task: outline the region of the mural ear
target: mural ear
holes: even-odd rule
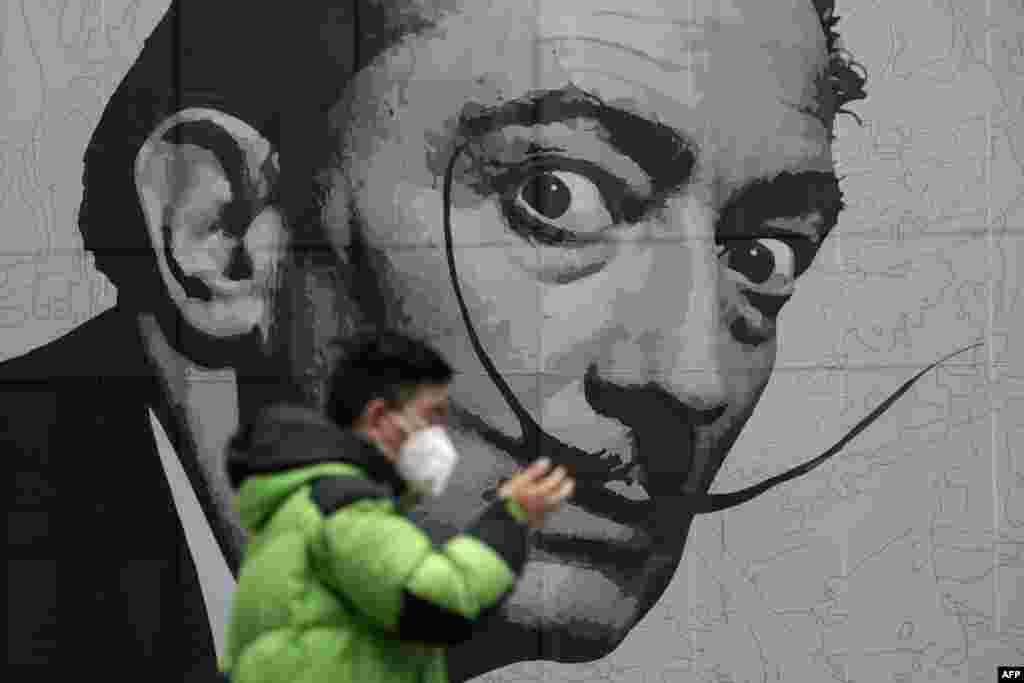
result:
[[[134,180],[163,283],[186,321],[200,331],[219,338],[249,334],[257,326],[265,333],[269,327],[270,300],[275,273],[287,245],[282,216],[276,204],[279,171],[276,151],[264,137],[244,121],[214,109],[184,109],[162,121],[144,142],[135,159]]]

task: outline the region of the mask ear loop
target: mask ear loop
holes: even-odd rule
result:
[[[604,517],[600,508],[618,507],[622,509],[615,515],[616,521],[634,524],[644,522],[650,510],[643,504],[628,500],[618,501],[602,495],[600,490],[594,488],[595,480],[610,473],[608,463],[600,458],[604,451],[590,455],[577,449],[570,450],[547,436],[517,399],[481,345],[465,304],[455,264],[451,224],[451,191],[455,163],[468,146],[469,142],[462,142],[456,148],[446,168],[443,190],[443,223],[447,260],[452,284],[466,329],[475,352],[490,377],[520,422],[523,433],[522,440],[515,441],[505,438],[503,446],[510,451],[521,449],[550,457],[557,464],[564,464],[573,476],[582,480],[573,501]],[[817,457],[793,467],[780,474],[734,492],[718,494],[692,494],[679,492],[682,510],[695,515],[723,511],[750,501],[774,487],[808,473],[823,464],[883,414],[925,374],[939,365],[964,352],[985,345],[979,342],[960,349],[930,364],[909,379],[861,420],[831,447]]]

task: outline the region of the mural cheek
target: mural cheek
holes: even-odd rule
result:
[[[447,272],[446,257],[443,248],[422,246],[421,247],[391,248],[386,251],[389,266],[395,277],[403,322],[408,329],[428,340],[450,359],[458,370],[462,370],[466,359],[472,357],[459,353],[455,341],[462,332],[462,323]]]
[[[365,231],[364,238],[372,245],[384,248],[398,244],[420,244],[424,242],[421,227],[416,220],[403,217],[401,211],[404,205],[399,199],[398,192],[403,183],[405,161],[399,150],[391,145],[381,145],[370,159],[356,158],[344,171],[344,192],[339,192],[331,201],[342,206],[335,207],[336,212],[343,215],[348,213],[344,209],[353,195],[360,225]],[[347,230],[347,225],[340,224],[333,227],[337,230]],[[340,246],[347,246],[347,240]]]
[[[591,361],[607,359],[610,345],[623,342],[629,343],[638,329],[636,319],[657,310],[667,300],[630,295],[643,291],[651,273],[652,259],[649,247],[632,239],[624,239],[614,246],[614,253],[607,260],[607,264],[598,272],[565,284],[545,284],[541,292],[543,317],[542,344],[545,370],[581,378]],[[679,292],[669,292],[670,297],[677,297]],[[639,229],[635,228],[628,233],[633,234]]]
[[[537,263],[535,249],[509,234],[494,202],[478,202],[474,207],[452,210],[452,237],[455,271],[470,318],[483,346],[498,368],[504,371],[521,371],[536,368],[537,333],[539,322],[539,296],[536,282],[527,272]],[[368,237],[381,243],[400,282],[402,312],[413,329],[430,338],[453,360],[456,368],[465,371],[482,371],[469,340],[459,307],[445,245],[441,192],[408,183],[398,183],[393,190],[394,222],[390,232],[396,239],[386,241],[380,226],[371,224],[372,215],[381,216],[383,210],[366,217]]]
[[[720,359],[721,384],[723,389],[723,401],[727,406],[727,411],[717,423],[703,434],[707,446],[720,454],[722,459],[754,411],[771,378],[774,368],[777,347],[774,340],[764,342],[755,347],[737,343],[726,328],[720,331],[717,347]]]
[[[499,371],[506,372],[536,371],[538,365],[539,333],[541,322],[539,283],[524,269],[522,264],[536,262],[535,248],[525,245],[484,245],[462,249],[455,254],[458,275],[470,314],[470,318],[482,345]]]
[[[754,405],[756,404],[771,378],[775,366],[776,346],[774,342],[769,342],[764,345],[770,347],[758,353],[749,361],[746,372],[740,374],[737,383],[737,392],[740,398],[740,403]]]

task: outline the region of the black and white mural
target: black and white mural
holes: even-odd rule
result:
[[[414,514],[439,542],[463,527],[513,471],[543,454],[567,465],[579,480],[575,497],[535,539],[523,580],[499,617],[449,656],[452,681],[983,681],[1000,665],[1024,662],[1020,467],[1021,375],[1009,362],[1021,336],[1016,266],[1024,246],[1021,3],[790,0],[411,0],[10,2],[4,42],[9,68],[0,285],[0,447],[14,471],[8,530],[9,664],[26,668],[79,665],[101,677],[212,681],[244,540],[223,466],[223,446],[240,422],[268,400],[321,401],[337,338],[363,328],[398,327],[430,340],[455,366],[453,438],[463,457],[448,492]]]

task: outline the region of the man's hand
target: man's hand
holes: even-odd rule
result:
[[[510,498],[518,502],[528,514],[530,528],[537,529],[543,526],[548,514],[558,508],[574,492],[575,480],[567,476],[567,470],[561,465],[550,471],[551,465],[549,458],[540,458],[524,470],[518,473],[502,485],[497,492],[500,498]]]

